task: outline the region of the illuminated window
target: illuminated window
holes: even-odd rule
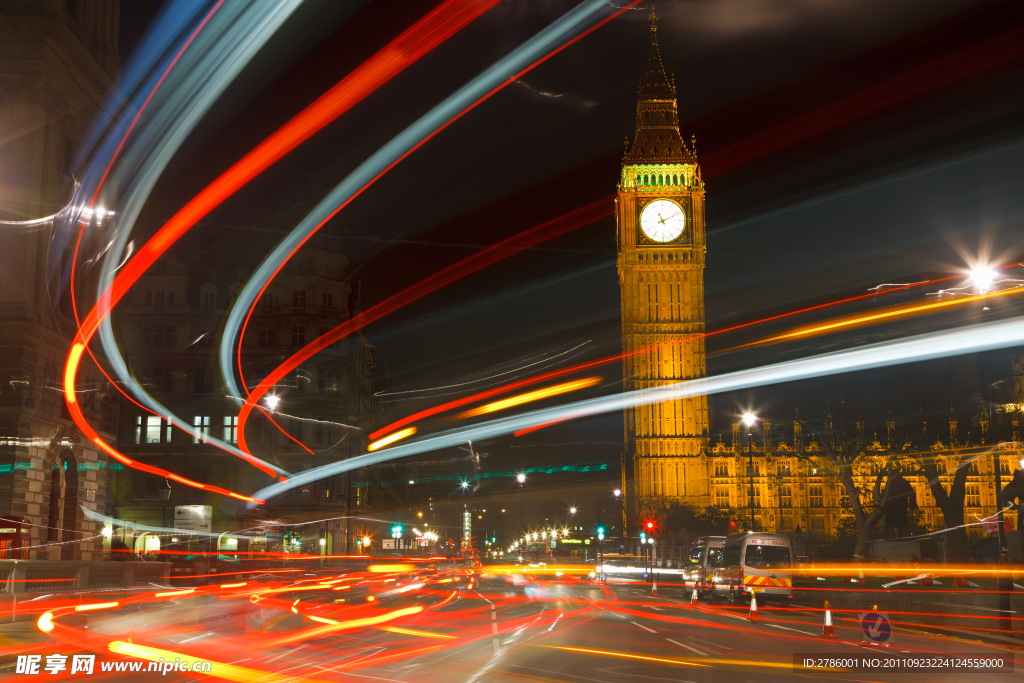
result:
[[[810,507],[823,507],[823,485],[810,485],[809,487]]]
[[[981,506],[980,493],[980,486],[977,484],[967,484],[966,487],[965,506],[968,507],[976,508]]]
[[[305,326],[292,326],[292,346],[305,346]]]
[[[237,443],[237,416],[224,416],[223,421],[223,440],[228,443],[232,444]]]
[[[677,174],[673,174],[673,185],[679,185],[679,179]]]
[[[646,186],[649,184],[648,180],[648,176],[645,174],[643,177],[643,185]]]
[[[145,444],[157,444],[161,443],[162,419],[158,416],[147,416],[146,419]]]
[[[792,487],[789,485],[785,485],[781,487],[781,507],[788,508],[792,508]]]
[[[137,444],[142,444],[143,428],[143,423],[144,419],[143,416],[136,416],[135,438],[134,443]]]
[[[715,505],[720,508],[729,508],[729,491],[727,487],[716,487],[715,494]]]
[[[762,507],[762,500],[761,491],[762,487],[758,486],[754,486],[754,505],[757,509]]]
[[[728,463],[724,461],[719,461],[715,463],[715,477],[729,477]]]
[[[195,416],[193,422],[193,426],[196,432],[193,437],[193,444],[205,442],[210,433],[210,422],[211,418],[208,416]]]

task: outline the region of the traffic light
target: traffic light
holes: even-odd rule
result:
[[[646,532],[641,532],[640,535],[640,539],[641,543],[645,543],[647,535]]]
[[[400,536],[402,533],[402,526],[400,525],[394,525],[391,529],[392,534],[395,536]]]
[[[598,539],[603,541],[604,535],[604,527],[598,527],[597,530]]]
[[[734,533],[737,531],[737,524],[735,520],[730,520],[728,527],[729,534]]]
[[[646,525],[648,530],[652,530],[653,528],[653,522],[649,521],[648,521]]]

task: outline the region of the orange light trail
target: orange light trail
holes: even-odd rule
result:
[[[371,452],[378,450],[415,434],[417,431],[417,427],[409,427],[372,442],[368,445],[367,450]]]
[[[173,216],[139,251],[114,280],[79,326],[78,333],[67,358],[65,369],[65,395],[72,418],[90,441],[124,465],[165,477],[171,476],[171,472],[136,462],[112,448],[89,425],[75,399],[75,380],[82,355],[102,321],[153,263],[176,241],[202,218],[264,170],[495,4],[499,0],[446,0],[355,70],[222,174]],[[262,502],[221,488],[205,485],[206,490],[250,502]],[[250,455],[246,461],[276,479],[277,473]],[[181,483],[194,487],[195,482],[180,478]]]
[[[881,312],[857,316],[830,322],[791,332],[737,347],[739,348],[800,337],[827,332],[852,326],[876,322],[918,313],[924,313],[978,301],[1024,292],[1024,288],[1017,288],[994,293],[980,294],[961,298],[916,305],[908,307],[897,308]]]
[[[457,415],[454,419],[462,419],[491,413],[528,403],[594,386],[601,381],[602,377],[592,377],[584,379],[563,383],[489,403]]]

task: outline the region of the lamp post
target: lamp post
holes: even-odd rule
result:
[[[750,526],[751,532],[755,530],[754,484],[754,469],[752,447],[752,429],[757,419],[754,414],[748,412],[743,415],[742,420],[748,429],[747,442],[748,440],[748,472],[750,479],[749,507],[750,509]]]
[[[524,486],[526,479],[525,474],[521,473],[516,477],[520,488],[520,506],[521,528],[521,532],[525,530],[524,519],[524,512],[523,494]]]

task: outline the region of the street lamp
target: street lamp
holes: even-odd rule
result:
[[[980,266],[973,269],[970,274],[970,278],[975,285],[980,295],[988,292],[997,276],[996,272],[984,266]]]
[[[750,509],[750,526],[751,532],[755,530],[754,488],[754,469],[752,449],[752,430],[753,426],[756,422],[757,418],[753,413],[748,412],[743,414],[742,420],[748,429],[748,471],[750,479],[749,507]]]
[[[523,509],[524,511],[523,494],[524,486],[526,479],[525,473],[520,473],[517,477],[520,489],[520,502],[521,532],[525,527],[524,520],[524,516]]]

